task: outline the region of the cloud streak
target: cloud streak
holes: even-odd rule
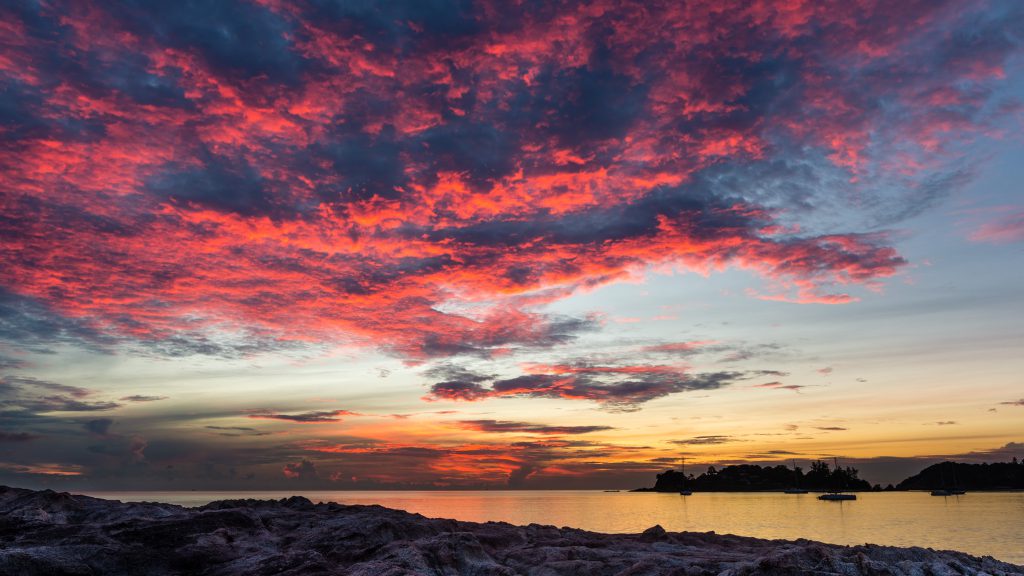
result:
[[[345,410],[317,411],[313,411],[294,414],[286,414],[260,410],[248,414],[248,418],[257,419],[278,420],[299,423],[323,423],[338,422],[342,420],[342,417],[358,415],[359,414]]]
[[[731,371],[690,374],[681,368],[661,365],[613,366],[581,365],[530,365],[526,374],[510,378],[502,378],[461,371],[454,374],[460,378],[434,383],[424,399],[428,401],[457,401],[474,402],[494,398],[522,397],[593,401],[607,409],[618,411],[637,411],[644,403],[673,394],[690,391],[718,389],[750,376],[744,373]]]
[[[574,435],[613,430],[613,427],[597,425],[583,426],[560,426],[535,424],[523,422],[484,419],[482,420],[462,420],[457,423],[459,427],[475,431],[498,433],[521,433],[551,435]]]

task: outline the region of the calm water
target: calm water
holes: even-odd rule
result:
[[[986,555],[1017,564],[1024,564],[1024,493],[972,493],[957,497],[934,497],[922,492],[863,493],[853,502],[818,502],[815,494],[791,495],[772,493],[699,493],[686,497],[673,494],[579,491],[549,491],[355,492],[301,492],[313,502],[331,501],[347,504],[376,504],[430,516],[471,521],[504,521],[516,524],[533,523],[575,527],[600,532],[636,533],[657,524],[670,531],[710,531],[765,538],[795,539],[805,538],[840,544],[878,544],[960,550],[976,555]],[[125,501],[148,500],[196,507],[214,500],[234,498],[278,499],[291,494],[273,492],[93,492],[94,496]]]

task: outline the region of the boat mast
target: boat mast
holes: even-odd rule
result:
[[[837,457],[834,457],[835,472],[837,476],[839,475],[840,471]],[[837,488],[834,493],[839,493],[843,491],[839,489],[838,482],[837,481]],[[843,480],[843,484],[842,488],[845,488],[845,480]]]

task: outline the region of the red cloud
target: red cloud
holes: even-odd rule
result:
[[[542,304],[664,264],[708,273],[733,266],[757,272],[771,283],[765,298],[824,303],[853,302],[850,285],[874,287],[906,264],[881,234],[798,234],[800,228],[779,223],[779,212],[722,185],[720,178],[754,165],[767,169],[824,155],[854,180],[873,168],[885,173],[892,149],[923,171],[954,135],[989,130],[970,116],[988,102],[965,87],[996,83],[1013,48],[995,42],[948,46],[942,39],[965,31],[995,38],[1010,24],[970,5],[951,11],[928,3],[777,7],[769,4],[622,2],[538,12],[487,0],[430,18],[402,3],[387,3],[356,13],[321,14],[300,6],[224,1],[214,10],[164,10],[161,4],[120,11],[90,1],[3,10],[6,38],[0,69],[6,100],[0,144],[0,259],[4,264],[3,288],[104,336],[156,343],[168,352],[247,353],[266,348],[339,341],[380,347],[413,361],[456,354],[500,354],[520,346],[554,346],[595,325],[595,320],[552,317],[535,311]],[[472,387],[455,395],[475,400]]]
[[[684,354],[696,351],[706,346],[717,344],[719,341],[709,340],[703,341],[695,341],[668,343],[665,344],[646,346],[641,349],[649,352],[665,352],[680,353]]]
[[[992,221],[983,224],[970,234],[970,239],[976,242],[1001,243],[1024,242],[1024,210],[1018,210],[1003,214]]]

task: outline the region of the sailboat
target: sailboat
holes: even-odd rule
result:
[[[797,487],[799,483],[799,477],[797,467],[794,459],[793,463],[794,465],[794,486],[790,488],[784,490],[784,494],[806,494],[807,490]]]
[[[685,469],[685,458],[680,458],[680,471],[682,475],[682,481],[681,488],[679,492],[680,495],[687,496],[692,495],[692,491],[686,489],[685,484],[686,480]]]
[[[955,463],[951,462],[946,462],[953,467],[951,471],[952,477],[952,481],[953,487],[950,489],[939,489],[930,491],[932,496],[945,496],[962,495],[967,494],[965,490],[956,489],[955,468]],[[944,477],[940,470],[940,478],[945,485]]]
[[[839,490],[823,494],[818,497],[819,500],[830,501],[857,500],[857,496],[853,494],[846,494]],[[836,471],[839,471],[838,459],[834,458]]]

